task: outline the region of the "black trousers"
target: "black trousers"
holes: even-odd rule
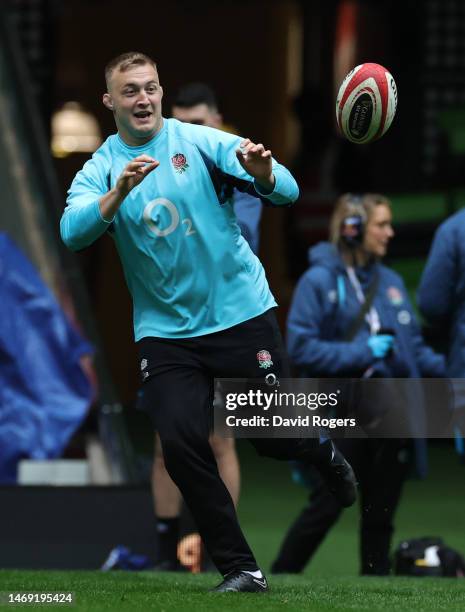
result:
[[[402,488],[410,466],[410,448],[409,441],[396,439],[343,439],[334,441],[352,466],[359,482],[360,502],[360,545],[361,575],[387,575],[390,571],[389,551],[393,530],[393,518],[400,499]],[[316,484],[310,496],[309,501],[288,531],[272,568],[272,573],[298,573],[302,571],[340,515],[342,508],[331,494],[323,481],[316,474]]]
[[[221,478],[208,440],[213,421],[214,377],[261,378],[272,372],[278,377],[287,377],[289,372],[281,337],[274,312],[268,312],[229,329],[200,337],[176,340],[153,338],[145,338],[138,343],[144,382],[142,406],[151,416],[160,437],[167,471],[180,490],[193,516],[210,557],[223,575],[237,569],[257,569],[257,563],[240,528],[232,500]],[[259,454],[285,460],[308,457],[318,445],[318,439],[252,439],[253,443]],[[258,351],[268,351],[273,364],[263,370],[257,356]]]

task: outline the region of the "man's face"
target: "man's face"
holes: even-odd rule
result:
[[[188,108],[177,106],[173,106],[172,111],[172,115],[174,118],[184,122],[216,128],[220,128],[222,124],[222,118],[216,109],[210,108],[205,102]]]
[[[108,92],[103,95],[103,104],[113,112],[117,128],[121,137],[128,145],[135,146],[143,144],[152,138],[162,128],[161,102],[163,93],[156,69],[150,64],[139,65],[122,72],[116,68],[111,75],[108,85]]]

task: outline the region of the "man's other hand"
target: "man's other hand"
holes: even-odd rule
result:
[[[273,191],[275,182],[275,178],[272,171],[272,156],[270,150],[265,150],[263,144],[255,144],[249,139],[245,139],[240,144],[240,148],[236,150],[236,155],[239,162],[246,172],[252,176],[259,185],[269,192]]]

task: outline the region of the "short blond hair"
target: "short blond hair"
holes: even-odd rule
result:
[[[365,224],[368,222],[375,208],[380,205],[387,206],[391,211],[391,201],[385,196],[380,194],[368,193],[358,195],[347,193],[339,197],[336,203],[335,208],[331,217],[329,229],[330,241],[336,245],[340,246],[341,228],[342,222],[345,218],[356,215],[360,215]]]
[[[108,89],[109,82],[114,71],[117,69],[121,72],[124,72],[135,66],[139,66],[149,64],[153,66],[158,73],[157,66],[154,60],[144,53],[138,52],[126,52],[117,56],[108,62],[105,68],[105,78]]]

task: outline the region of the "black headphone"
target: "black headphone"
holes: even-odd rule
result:
[[[362,205],[363,200],[362,196],[349,194],[349,199],[348,203],[353,208],[353,212],[342,219],[340,229],[340,239],[348,248],[358,248],[363,242],[365,232],[366,220],[366,212]]]

